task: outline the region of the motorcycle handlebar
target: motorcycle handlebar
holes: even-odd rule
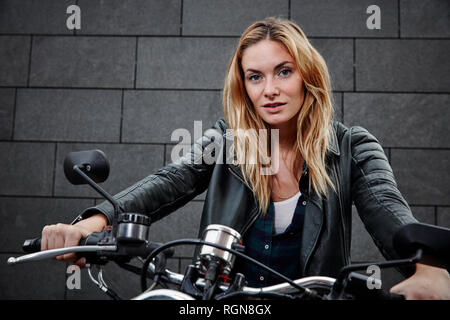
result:
[[[145,257],[162,245],[161,243],[153,242],[147,242],[141,243],[136,246],[136,243],[111,241],[113,242],[109,243],[102,242],[107,236],[107,232],[104,231],[100,232],[94,232],[88,235],[88,237],[80,239],[78,246],[54,249],[41,251],[41,237],[25,240],[22,246],[23,251],[28,254],[17,258],[10,258],[7,263],[11,265],[19,263],[53,258],[59,255],[70,253],[78,253],[89,254],[92,258],[92,253],[109,251],[107,252],[114,252],[114,255],[118,257],[128,255]],[[174,256],[174,248],[168,248],[161,253],[167,258]]]
[[[75,247],[47,250],[40,253],[40,244],[41,238],[28,239],[24,242],[23,247],[24,251],[27,250],[31,254],[8,261],[9,264],[15,264],[25,262],[36,261],[53,257],[64,253],[73,252],[93,252],[102,250],[103,251],[113,251],[117,250],[117,246],[105,246],[91,245],[94,241],[92,236],[84,239],[81,239],[79,247]],[[271,293],[288,293],[294,288],[287,283],[282,283],[280,284],[263,288],[257,288],[243,287],[242,292],[246,294]],[[308,278],[297,279],[295,282],[309,287],[310,285],[314,286],[319,285],[332,288],[335,279],[326,277],[306,277]],[[385,300],[405,300],[404,296],[391,293],[380,290],[378,298]],[[179,283],[183,280],[183,275],[169,272],[169,281],[175,283]],[[162,245],[160,243],[150,242],[147,246],[149,252],[151,252]],[[173,249],[164,251],[166,254],[173,254]],[[35,250],[33,254],[31,250]],[[203,283],[199,283],[200,287]],[[225,286],[222,290],[226,290]],[[97,244],[98,240],[94,242]]]
[[[105,251],[113,252],[114,251],[119,251],[117,245],[98,245],[104,237],[104,232],[96,233],[94,232],[87,237],[80,240],[79,246],[41,251],[41,237],[37,238],[25,240],[22,246],[23,251],[30,254],[24,256],[8,260],[8,264],[15,264],[24,262],[35,261],[51,258],[62,254],[71,252],[86,253]],[[277,292],[289,292],[291,287],[288,283],[284,283],[275,286],[257,289],[248,287],[243,287],[243,293],[250,294]],[[313,277],[307,281],[307,279],[298,279],[303,284],[309,283],[313,285],[323,282],[328,287],[332,287],[335,279],[323,277]],[[395,294],[381,290],[379,291],[377,299],[390,300],[405,300],[404,296]],[[149,242],[143,247],[146,252],[145,257],[161,246],[161,243]],[[177,283],[182,281],[184,275],[168,272],[170,282]],[[174,248],[169,248],[163,251],[166,258],[171,257],[174,253]]]

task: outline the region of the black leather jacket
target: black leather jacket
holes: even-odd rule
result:
[[[302,193],[306,195],[308,200],[301,249],[301,266],[303,266],[303,276],[316,275],[336,277],[340,268],[350,262],[351,227],[352,202],[354,203],[366,228],[383,255],[388,259],[398,257],[392,245],[393,235],[398,227],[407,223],[416,222],[407,203],[398,190],[392,170],[382,148],[374,136],[361,127],[348,128],[339,122],[333,122],[333,131],[330,151],[327,155],[327,166],[332,182],[337,188],[337,193],[330,189],[328,197],[321,200],[313,190],[309,195],[307,186],[299,186]],[[225,155],[228,141],[224,137],[227,128],[224,120],[220,118],[204,136],[192,145],[190,153],[180,163],[171,163],[116,195],[121,211],[145,213],[155,221],[160,219],[179,208],[207,189],[199,233],[209,224],[221,224],[231,227],[243,235],[257,218],[261,211],[249,187],[245,184],[239,167],[225,162],[208,164],[203,161],[192,161],[209,148]],[[107,201],[97,206],[86,209],[82,214],[83,218],[99,212],[104,213],[111,224],[113,213],[112,207]]]

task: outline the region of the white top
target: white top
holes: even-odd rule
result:
[[[274,202],[274,223],[275,233],[280,233],[285,231],[290,224],[292,220],[298,200],[301,195],[300,190],[296,195],[286,200],[278,202]]]

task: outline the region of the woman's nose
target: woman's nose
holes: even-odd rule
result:
[[[279,89],[276,85],[273,80],[268,80],[264,89],[264,93],[265,97],[269,98],[273,98],[275,96],[279,95]]]

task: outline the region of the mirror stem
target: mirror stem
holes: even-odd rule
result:
[[[117,223],[119,212],[119,206],[116,200],[108,193],[96,183],[87,175],[84,173],[82,169],[89,169],[82,166],[74,165],[73,170],[76,172],[91,186],[108,201],[111,203],[114,209],[113,230],[114,238],[116,235],[117,227]]]

